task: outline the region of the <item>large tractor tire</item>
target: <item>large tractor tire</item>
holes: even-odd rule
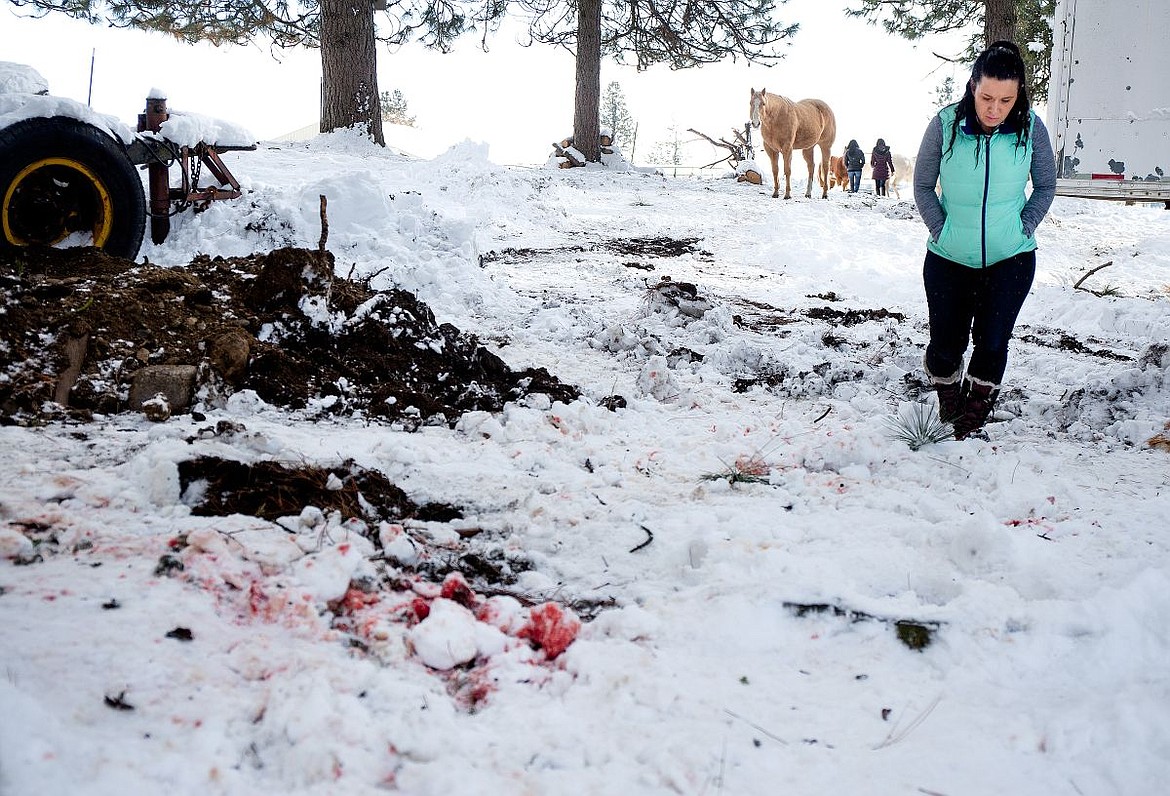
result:
[[[78,120],[64,117],[28,118],[0,130],[0,246],[95,246],[114,256],[136,259],[145,231],[146,205],[142,182],[134,166],[109,134]]]

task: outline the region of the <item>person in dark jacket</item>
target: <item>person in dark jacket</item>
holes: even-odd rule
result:
[[[888,196],[887,181],[894,174],[894,169],[890,150],[882,138],[879,138],[871,154],[870,164],[872,168],[872,177],[875,183],[875,194],[879,196]]]
[[[855,193],[859,190],[862,172],[865,165],[866,157],[864,152],[860,147],[856,139],[850,139],[844,154],[844,162],[850,182],[849,192]]]
[[[1025,80],[1026,68],[1016,44],[999,40],[978,55],[960,102],[945,107],[931,120],[921,142],[913,180],[915,202],[929,233],[923,275],[929,314],[929,339],[924,358],[924,369],[937,394],[940,418],[952,424],[957,440],[982,429],[998,398],[1014,324],[1035,276],[1035,231],[1054,201],[1056,180],[1055,162],[1047,128],[1030,107]],[[963,359],[970,342],[974,345],[964,374]]]

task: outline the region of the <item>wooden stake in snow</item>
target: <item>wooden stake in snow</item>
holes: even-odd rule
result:
[[[318,252],[322,265],[325,261],[326,244],[328,236],[327,203],[327,199],[325,195],[319,195],[320,209],[319,211],[321,223],[321,233],[318,246]]]
[[[64,406],[69,406],[69,395],[81,372],[88,346],[89,334],[83,333],[75,337],[70,337],[65,340],[64,347],[68,361],[68,365],[61,373],[54,392],[54,401]]]

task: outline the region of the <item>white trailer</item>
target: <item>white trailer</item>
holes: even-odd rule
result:
[[[1136,201],[1165,201],[1170,209],[1170,49],[1166,39],[1170,26],[1170,0],[1057,0],[1047,118],[1057,158],[1057,195]]]

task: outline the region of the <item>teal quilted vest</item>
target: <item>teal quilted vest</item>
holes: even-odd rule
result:
[[[942,257],[975,268],[984,267],[1036,248],[1035,238],[1025,235],[1020,213],[1027,200],[1025,189],[1030,173],[1033,147],[1031,134],[1025,146],[1017,147],[1015,132],[1000,129],[989,135],[968,128],[966,122],[962,123],[952,149],[947,152],[956,106],[952,104],[939,112],[943,133],[943,155],[940,166],[941,204],[946,213],[945,223],[937,241],[929,240],[928,248]],[[1028,123],[1030,133],[1034,113],[1029,111]]]

